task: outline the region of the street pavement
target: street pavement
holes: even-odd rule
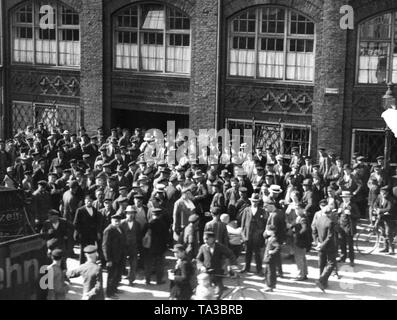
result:
[[[272,292],[262,292],[266,286],[262,278],[252,273],[242,275],[242,286],[260,290],[262,294],[255,290],[246,290],[246,299],[255,300],[259,299],[274,300],[379,300],[397,300],[397,255],[391,256],[375,252],[370,255],[361,255],[356,253],[355,267],[351,267],[348,263],[338,263],[338,272],[340,279],[334,274],[329,278],[329,286],[324,294],[315,283],[319,276],[317,252],[311,252],[307,254],[308,264],[308,280],[301,282],[294,281],[297,271],[295,261],[283,259],[283,266],[284,278],[278,278],[276,289]],[[168,278],[165,284],[157,286],[153,280],[151,286],[146,286],[142,270],[140,270],[136,281],[133,286],[128,286],[128,280],[123,278],[119,289],[118,300],[167,300],[169,296],[169,283]],[[82,278],[72,279],[70,290],[67,298],[71,300],[81,299],[82,293]],[[165,270],[174,268],[175,260],[171,251],[167,253]],[[237,286],[237,280],[226,278],[223,283],[231,290]],[[78,260],[68,259],[67,264],[69,270],[78,267]],[[240,256],[239,261],[239,268],[243,267],[244,256]],[[104,288],[106,285],[107,275],[104,271]],[[256,270],[253,263],[251,270]]]

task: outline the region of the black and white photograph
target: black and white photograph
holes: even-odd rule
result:
[[[169,316],[174,319],[200,315],[247,316],[248,307],[241,300],[362,300],[397,300],[397,108],[397,0],[0,0],[0,300],[104,300],[155,301],[145,312],[159,319]]]

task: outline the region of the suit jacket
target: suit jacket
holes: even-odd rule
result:
[[[280,244],[275,236],[273,236],[268,238],[267,238],[265,250],[264,255],[264,263],[271,263],[277,257],[275,256],[281,252],[281,244]]]
[[[87,210],[85,205],[77,209],[74,221],[74,225],[76,230],[76,234],[79,238],[81,244],[88,243],[93,243],[99,240],[97,237],[98,233],[101,233],[102,218],[95,208],[92,208],[93,214],[91,217]]]
[[[223,274],[224,257],[230,259],[232,264],[236,264],[236,258],[231,250],[225,246],[216,242],[214,245],[214,251],[211,255],[210,247],[206,244],[201,246],[197,255],[196,259],[199,265],[203,265],[207,270],[212,269],[214,274]]]
[[[158,219],[154,219],[148,223],[148,230],[151,230],[151,246],[149,250],[148,250],[150,254],[157,255],[161,255],[165,253],[167,249],[167,243],[169,238],[168,229],[168,228],[164,220],[162,219],[156,218]]]
[[[141,228],[138,222],[133,220],[133,224],[131,230],[129,227],[127,220],[123,220],[120,225],[121,230],[122,230],[125,237],[125,251],[127,256],[133,256],[137,254],[142,242],[142,233]]]
[[[205,226],[204,231],[211,231],[215,233],[215,237],[217,242],[223,244],[224,246],[228,246],[229,241],[228,234],[226,226],[223,222],[219,221],[212,220],[212,221],[207,222]]]
[[[102,248],[105,260],[108,262],[119,263],[124,259],[125,251],[125,236],[122,231],[120,227],[118,228],[110,224],[104,231],[103,233]]]
[[[305,206],[305,210],[309,218],[310,220],[316,211],[317,211],[318,207],[318,203],[316,198],[315,197],[315,196],[311,190],[309,190],[303,193],[302,202]]]
[[[385,200],[383,204],[382,203],[381,196],[379,195],[374,204],[374,208],[376,209],[380,209],[380,215],[383,215],[388,212],[390,215],[390,217],[394,217],[396,215],[395,212],[395,201],[392,196],[388,195]]]
[[[356,223],[357,221],[360,217],[360,212],[358,206],[354,202],[350,202],[350,203],[346,205],[343,201],[340,206],[340,208],[342,211],[339,218],[339,227],[344,230],[344,232],[351,235],[352,237],[356,232]]]
[[[67,169],[69,167],[69,163],[67,161],[65,157],[62,159],[56,158],[51,161],[51,164],[49,170],[51,172],[55,172],[55,170],[56,166],[61,165],[63,170]]]
[[[183,228],[189,224],[189,223],[188,219],[190,215],[194,213],[194,211],[193,211],[186,206],[184,201],[183,199],[179,199],[179,200],[175,202],[173,214],[173,231],[179,234],[182,232]]]
[[[250,238],[260,246],[263,246],[264,242],[263,233],[265,231],[267,222],[268,216],[267,212],[262,208],[258,208],[255,216],[253,216],[252,207],[247,207],[242,214],[242,218],[241,223],[243,240],[248,241]]]
[[[273,226],[275,227],[275,236],[280,243],[283,243],[286,237],[286,233],[287,229],[286,224],[286,219],[285,214],[279,209],[275,209],[277,210],[271,213],[270,212],[269,219],[268,217],[266,228],[270,228],[268,227]]]
[[[335,231],[335,222],[330,219],[326,214],[322,214],[315,220],[312,226],[313,237],[318,240],[321,245],[320,251],[331,252],[336,250]]]

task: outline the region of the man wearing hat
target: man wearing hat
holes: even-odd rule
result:
[[[74,228],[72,224],[68,222],[64,219],[60,217],[60,212],[52,209],[48,211],[48,219],[44,222],[40,232],[44,237],[46,241],[53,239],[57,239],[58,248],[62,249],[66,257],[67,257],[70,252],[71,247],[72,243],[72,239],[71,239],[73,232]]]
[[[45,220],[49,217],[47,215],[49,210],[51,210],[51,197],[49,192],[47,188],[49,186],[45,180],[38,181],[38,186],[37,190],[33,192],[32,197],[32,212],[34,219],[35,227],[37,232],[41,232],[40,231]]]
[[[80,243],[80,264],[84,263],[85,259],[83,252],[83,248],[91,244],[96,244],[100,243],[101,235],[102,218],[95,208],[93,208],[93,200],[91,195],[85,195],[85,205],[77,209],[73,223],[75,228],[75,233],[74,237],[76,242]]]
[[[237,215],[236,209],[236,205],[239,199],[240,199],[239,190],[239,182],[237,178],[232,178],[231,181],[231,187],[226,191],[225,196],[225,203],[227,210],[226,212],[229,214],[231,220],[235,220]]]
[[[312,180],[310,179],[305,179],[303,182],[303,193],[302,202],[305,206],[305,211],[307,215],[310,224],[313,220],[313,218],[315,213],[318,209],[318,201],[320,201],[320,199],[316,199],[315,195],[313,194],[312,185]]]
[[[331,218],[332,210],[326,205],[324,210],[325,214],[320,214],[314,222],[313,220],[312,228],[313,236],[318,242],[318,253],[319,261],[320,277],[318,281],[316,281],[317,286],[324,292],[328,285],[328,279],[337,265],[336,260],[337,250],[335,236],[336,235],[335,228],[335,222]]]
[[[188,219],[191,214],[196,213],[196,207],[193,201],[193,197],[192,190],[190,186],[183,186],[181,193],[181,198],[176,201],[174,206],[173,217],[173,224],[172,228],[173,232],[174,240],[178,242],[178,243],[182,243],[183,239],[183,232],[184,228],[188,225]]]
[[[172,211],[168,212],[167,210],[168,206],[168,201],[166,196],[165,185],[161,184],[156,184],[151,197],[151,199],[150,197],[147,207],[148,205],[148,217],[149,221],[151,220],[152,216],[152,210],[155,208],[160,208],[163,210],[165,222],[170,226],[171,225],[172,217]]]
[[[66,183],[68,183],[69,190],[65,191],[62,197],[61,210],[62,216],[70,222],[74,221],[75,214],[78,208],[82,206],[83,200],[78,192],[80,187],[77,181],[73,180],[74,181],[65,182],[65,190],[67,186]],[[64,175],[69,175],[65,170]],[[59,180],[58,181],[58,185],[60,185]]]
[[[255,255],[256,269],[258,275],[263,275],[262,258],[261,251],[265,244],[264,239],[262,235],[265,230],[268,216],[265,210],[259,206],[260,200],[261,200],[259,194],[255,193],[249,200],[251,201],[251,206],[246,208],[243,212],[242,215],[241,225],[242,229],[242,237],[244,242],[246,246],[245,267],[241,272],[250,272],[251,262],[253,253]]]
[[[340,239],[340,245],[342,256],[341,254],[340,261],[345,262],[347,255],[347,245],[349,249],[349,255],[350,265],[354,267],[354,242],[353,238],[356,232],[356,228],[357,222],[360,217],[360,213],[357,204],[350,201],[352,196],[350,191],[342,191],[341,197],[343,201],[340,206],[338,210],[339,218],[339,226],[338,231]]]
[[[299,172],[304,178],[305,179],[311,178],[311,176],[313,172],[313,168],[312,159],[310,156],[306,156],[304,160],[305,160],[305,164],[300,168]]]
[[[193,214],[188,217],[189,224],[185,227],[183,235],[183,243],[186,248],[186,253],[190,259],[194,259],[197,255],[200,246],[200,242],[199,223],[199,215],[195,214]]]
[[[51,252],[52,264],[47,267],[47,274],[51,277],[48,281],[54,285],[48,290],[47,300],[66,300],[66,295],[68,291],[68,287],[66,283],[66,278],[64,270],[62,266],[63,256],[63,250],[59,249],[55,249]]]
[[[33,187],[36,188],[37,188],[37,186],[38,182],[43,180],[46,181],[48,177],[48,172],[46,169],[46,164],[45,159],[42,158],[37,161],[38,165],[37,169],[34,172],[32,177],[33,181]]]
[[[356,158],[358,159],[357,160],[358,176],[360,180],[367,182],[370,176],[370,170],[369,166],[365,163],[365,159],[366,160],[364,156],[360,156]]]
[[[374,204],[374,211],[377,216],[377,218],[375,226],[379,226],[385,239],[385,248],[379,252],[385,253],[389,253],[390,255],[394,255],[395,249],[393,242],[395,234],[394,233],[396,214],[396,207],[395,200],[390,194],[389,186],[385,186],[380,189],[380,194],[376,200]]]
[[[206,223],[205,227],[204,228],[204,232],[207,231],[211,231],[215,233],[215,238],[218,243],[220,243],[225,246],[228,247],[229,243],[229,240],[226,225],[222,222],[220,220],[220,215],[223,213],[219,207],[211,207],[210,212],[211,212],[212,220]]]
[[[121,222],[120,227],[122,231],[125,238],[125,256],[128,267],[129,267],[127,276],[129,281],[130,286],[132,286],[136,278],[137,269],[138,263],[138,253],[139,253],[142,241],[142,230],[140,224],[136,220],[136,210],[133,206],[129,205],[126,209],[126,219]]]
[[[284,187],[284,180],[287,173],[291,171],[291,169],[288,165],[284,163],[284,156],[282,155],[277,155],[276,158],[277,163],[273,167],[275,172],[277,176],[277,180],[274,182]]]
[[[343,175],[343,162],[341,158],[341,157],[336,156],[331,163],[330,167],[329,167],[328,171],[324,177],[327,184],[328,185],[333,182],[337,182]]]
[[[303,161],[302,157],[299,152],[299,147],[293,147],[291,150],[292,155],[291,158],[290,166],[291,168],[296,165],[298,166],[298,171],[300,167],[303,164],[304,160]]]
[[[88,245],[83,249],[87,262],[79,266],[77,269],[69,271],[65,274],[68,278],[83,277],[83,293],[82,300],[104,300],[103,283],[102,274],[102,270],[100,266],[96,263],[98,257],[97,248],[95,245]]]
[[[325,148],[320,147],[318,152],[319,156],[318,158],[319,168],[319,173],[324,177],[328,172],[331,165],[331,162],[329,157],[327,153]]]
[[[152,211],[153,216],[151,221],[149,222],[145,231],[145,237],[148,232],[151,240],[149,247],[145,249],[144,258],[145,262],[144,264],[146,285],[150,285],[151,278],[153,267],[155,269],[157,285],[160,285],[164,283],[163,278],[164,274],[165,254],[167,249],[168,237],[168,227],[165,222],[161,217],[162,213],[162,209],[158,208],[154,208]]]
[[[221,212],[225,212],[226,209],[225,204],[225,198],[223,192],[223,187],[221,182],[219,181],[215,181],[210,185],[212,186],[212,190],[213,196],[212,201],[210,207],[218,207],[223,211]]]
[[[236,267],[237,262],[236,258],[231,250],[220,243],[216,242],[215,237],[215,233],[211,231],[205,232],[203,237],[204,243],[200,248],[196,258],[197,262],[197,266],[198,270],[202,272],[206,272],[210,274],[210,280],[217,288],[215,293],[221,296],[223,291],[226,289],[223,284],[223,279],[219,275],[224,274],[224,259],[229,259],[232,265]]]
[[[106,263],[106,267],[108,272],[108,276],[106,293],[107,297],[112,298],[116,295],[118,286],[120,281],[124,265],[125,249],[125,236],[122,231],[120,227],[120,222],[122,218],[120,214],[116,214],[111,217],[111,224],[104,230],[103,235],[102,248],[104,256]]]
[[[195,275],[195,269],[190,259],[187,255],[185,251],[184,246],[180,244],[175,244],[173,251],[176,259],[177,259],[175,268],[173,270],[169,270],[168,277],[170,281],[170,300],[190,300],[193,294],[193,278]]]
[[[254,161],[256,166],[260,166],[264,168],[266,164],[267,160],[266,161],[266,156],[263,155],[263,147],[261,146],[257,146],[255,149],[255,154],[253,158],[253,162]]]

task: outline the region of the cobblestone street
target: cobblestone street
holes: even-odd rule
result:
[[[309,268],[309,280],[302,282],[294,281],[296,266],[292,260],[283,260],[284,278],[278,280],[277,286],[274,292],[265,293],[266,299],[273,300],[385,300],[397,300],[397,256],[391,256],[375,253],[365,256],[357,254],[355,268],[351,267],[347,264],[338,263],[338,272],[341,277],[339,280],[336,275],[332,275],[329,280],[329,287],[324,294],[315,284],[318,277],[317,258],[316,252],[312,252],[307,255]],[[167,300],[169,296],[169,281],[160,286],[153,284],[148,288],[145,284],[142,271],[133,287],[128,286],[128,281],[123,279],[120,288],[119,300]],[[264,279],[253,274],[247,274],[242,280],[244,286],[260,289],[265,288]],[[68,299],[80,299],[82,290],[80,278],[72,280],[72,284]],[[226,278],[225,285],[231,288],[236,287],[236,280]],[[174,260],[170,252],[167,256],[167,269],[172,268]],[[68,268],[73,268],[79,265],[77,261],[68,259]],[[243,257],[239,258],[239,267],[243,267]],[[106,283],[106,272],[104,272],[104,287]],[[260,297],[252,295],[252,300]]]

